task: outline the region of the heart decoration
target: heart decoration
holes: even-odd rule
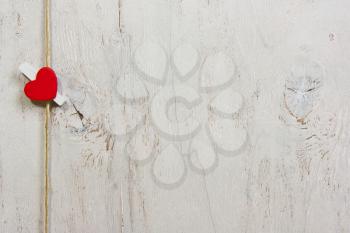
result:
[[[43,67],[37,72],[36,76],[36,80],[31,81],[27,83],[24,89],[26,96],[30,99],[34,101],[49,101],[53,100],[56,96],[57,92],[57,78],[55,73],[51,68],[47,67]]]

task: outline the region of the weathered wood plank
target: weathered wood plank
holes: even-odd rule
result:
[[[61,84],[70,101],[63,108],[53,108],[51,152],[51,232],[109,232],[175,232],[284,232],[350,232],[349,218],[350,174],[348,153],[349,149],[349,40],[349,1],[292,1],[260,0],[256,1],[196,0],[163,1],[157,0],[63,0],[53,1],[52,10],[53,34],[53,65],[62,79]],[[20,91],[26,81],[17,70],[19,64],[25,60],[38,66],[42,64],[42,1],[3,1],[0,10],[0,105],[2,110],[0,120],[0,232],[40,232],[41,181],[43,110],[29,102]]]

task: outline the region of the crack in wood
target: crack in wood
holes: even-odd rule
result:
[[[75,109],[76,113],[79,117],[79,119],[80,119],[83,126],[85,126],[84,121],[83,123],[84,117],[84,115],[79,111],[75,105],[76,104],[72,104],[74,109]]]
[[[123,0],[118,0],[118,28],[120,33],[123,33],[122,26],[121,17],[122,19],[122,3],[121,1]]]

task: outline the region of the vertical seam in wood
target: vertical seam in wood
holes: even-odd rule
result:
[[[121,16],[122,12],[121,11],[122,4],[121,1],[123,0],[118,0],[118,24],[119,32],[122,33],[122,29]]]

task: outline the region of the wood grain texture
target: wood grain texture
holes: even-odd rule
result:
[[[175,233],[224,233],[228,232],[265,233],[309,233],[350,232],[349,106],[350,40],[350,2],[346,0],[326,1],[296,0],[292,1],[264,0],[61,0],[52,2],[52,19],[53,67],[61,79],[61,86],[70,101],[62,107],[53,109],[51,125],[51,175],[50,228],[52,233],[112,233],[116,232]],[[43,60],[43,9],[41,1],[25,0],[1,0],[0,5],[0,232],[40,232],[41,226],[43,122],[44,109],[31,103],[21,92],[26,80],[18,71],[19,64],[25,61],[39,67]]]

